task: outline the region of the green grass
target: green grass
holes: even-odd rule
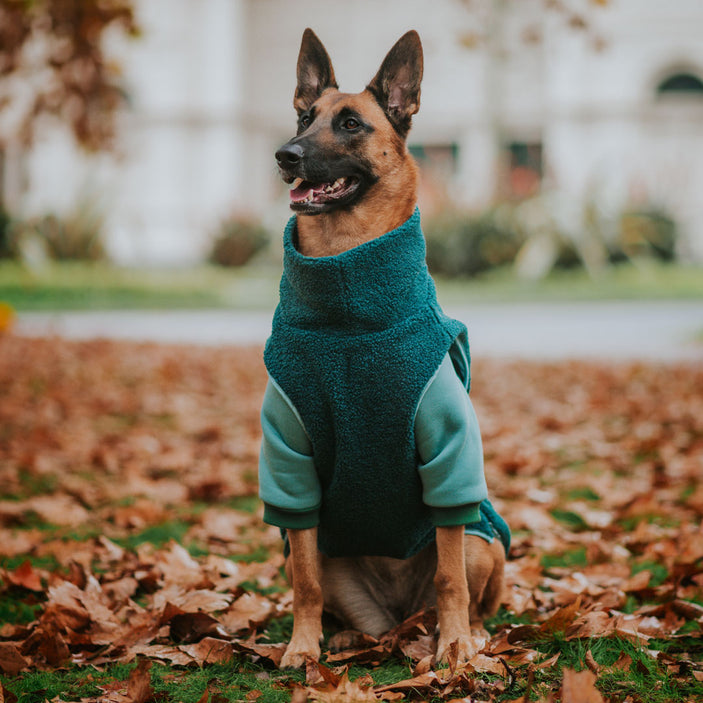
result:
[[[627,264],[607,268],[597,277],[591,277],[582,269],[554,271],[542,281],[527,281],[518,279],[509,268],[495,269],[474,279],[437,279],[437,285],[440,299],[444,305],[477,302],[535,302],[562,301],[566,302],[612,300],[699,300],[703,298],[703,272],[700,267],[663,264],[651,261]]]
[[[601,638],[590,640],[568,640],[559,634],[535,645],[546,658],[559,653],[558,665],[542,669],[533,667],[532,699],[539,695],[546,697],[559,688],[564,667],[579,670],[585,669],[588,652],[601,669],[598,685],[604,696],[619,699],[645,700],[649,703],[679,703],[703,699],[703,684],[690,677],[675,677],[646,650],[628,641],[615,638]],[[229,664],[213,664],[185,669],[154,663],[151,669],[151,682],[157,698],[192,703],[199,701],[207,690],[226,701],[247,700],[247,694],[258,691],[251,696],[264,703],[277,703],[290,700],[290,686],[294,683],[303,683],[303,672],[278,671],[265,668],[239,657]],[[3,685],[18,697],[18,703],[32,703],[51,699],[74,700],[100,695],[99,687],[126,680],[135,667],[135,663],[111,665],[100,671],[90,667],[73,667],[52,672],[32,671],[14,677],[0,676]],[[408,662],[392,660],[372,669],[353,665],[348,673],[351,680],[370,672],[377,686],[393,683],[411,676]],[[513,670],[513,685],[499,699],[511,700],[526,693],[526,666]],[[618,668],[613,666],[624,655],[631,659],[631,664]]]
[[[126,269],[103,263],[55,263],[39,270],[30,270],[14,262],[0,262],[0,300],[7,302],[19,311],[58,310],[153,309],[258,308],[268,309],[274,307],[277,296],[277,284],[280,273],[279,267],[250,267],[242,269],[227,269],[211,266],[202,266],[185,269]]]
[[[290,693],[283,681],[295,680],[302,682],[304,674],[270,671],[242,660],[232,664],[210,665],[186,670],[178,669],[154,662],[151,669],[151,681],[157,699],[187,703],[197,703],[208,688],[218,693],[228,701],[246,700],[246,694],[252,691],[260,691],[262,696],[257,699],[263,703],[281,703],[290,700]],[[98,696],[100,692],[99,686],[121,681],[125,683],[135,664],[116,664],[99,671],[91,667],[81,668],[77,667],[51,672],[39,671],[24,673],[15,677],[0,676],[4,686],[18,697],[18,703],[38,703],[56,698],[71,700]]]
[[[18,599],[16,595],[5,593],[0,596],[0,623],[25,624],[33,622],[40,613],[43,604],[39,602],[28,602]]]
[[[186,533],[191,526],[190,523],[179,520],[172,520],[159,524],[150,526],[139,532],[131,534],[126,537],[114,537],[113,541],[124,548],[132,550],[137,548],[140,545],[147,542],[158,548],[162,547],[172,540],[181,543]]]
[[[560,634],[551,639],[535,644],[536,648],[543,652],[546,658],[559,653],[560,657],[556,666],[543,669],[536,669],[535,689],[545,696],[551,691],[558,689],[563,668],[579,670],[586,668],[586,656],[589,651],[597,665],[601,668],[597,686],[605,696],[623,700],[630,696],[632,700],[641,700],[650,703],[683,703],[687,701],[703,700],[703,683],[695,681],[692,677],[683,680],[675,678],[663,664],[659,662],[643,648],[631,642],[617,638],[599,638],[591,640],[567,640]],[[623,655],[630,657],[632,664],[622,669],[612,667]]]
[[[257,690],[262,694],[256,700],[266,703],[280,703],[291,700],[290,686],[294,683],[304,683],[304,672],[279,671],[267,669],[241,658],[230,664],[210,664],[198,668],[180,669],[157,663],[152,664],[151,681],[157,699],[187,703],[198,703],[207,689],[229,701],[247,700],[247,694]],[[116,664],[99,671],[91,667],[81,668],[77,667],[51,672],[27,672],[14,677],[0,676],[4,686],[18,697],[18,703],[38,703],[59,697],[63,700],[76,700],[100,695],[99,686],[126,680],[136,664]],[[349,676],[352,680],[370,672],[376,685],[387,685],[411,676],[408,664],[395,660],[378,669],[370,670],[358,666],[350,667]]]
[[[540,562],[543,568],[550,569],[559,567],[564,568],[585,567],[588,563],[587,555],[585,546],[577,549],[559,554],[546,554],[541,557]]]
[[[47,310],[164,309],[203,309],[207,308],[272,309],[276,304],[281,264],[268,262],[237,269],[228,269],[204,265],[187,269],[125,269],[103,263],[55,263],[34,272],[16,263],[0,261],[0,300],[9,303],[19,311]],[[583,270],[555,271],[544,280],[532,282],[517,279],[509,268],[496,269],[473,279],[437,279],[440,301],[446,305],[484,302],[634,300],[662,300],[703,299],[703,276],[700,268],[648,262],[607,268],[598,278],[592,278]]]

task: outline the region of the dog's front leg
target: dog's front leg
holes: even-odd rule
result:
[[[437,527],[436,532],[437,556],[437,568],[434,581],[437,597],[437,605],[439,632],[437,651],[437,662],[448,663],[451,645],[456,641],[458,662],[466,662],[476,653],[470,630],[469,613],[469,594],[465,566],[464,541],[464,526],[448,527]]]
[[[317,545],[317,528],[308,529],[288,529],[290,549],[289,576],[292,580],[293,592],[293,613],[294,617],[293,632],[291,640],[281,662],[283,668],[296,668],[304,666],[307,658],[318,660],[321,652],[320,643],[322,632],[321,622],[323,602],[319,571],[320,567]]]

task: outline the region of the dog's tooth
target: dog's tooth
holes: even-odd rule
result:
[[[295,189],[299,187],[305,179],[298,177],[294,179],[294,180],[290,185],[290,189]]]

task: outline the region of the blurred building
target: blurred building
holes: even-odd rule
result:
[[[109,249],[117,260],[129,263],[186,263],[204,256],[216,223],[233,212],[256,213],[280,230],[287,215],[285,187],[277,178],[273,152],[294,133],[295,117],[292,105],[298,47],[304,27],[311,26],[329,49],[342,90],[361,91],[395,40],[410,27],[419,30],[426,54],[421,108],[410,136],[411,147],[424,168],[423,199],[428,210],[451,199],[477,210],[501,198],[522,197],[543,190],[557,191],[575,214],[589,201],[608,211],[655,206],[671,213],[683,228],[683,254],[703,261],[703,4],[698,0],[503,0],[357,0],[353,4],[326,0],[135,0],[144,37],[113,47],[121,58],[131,110],[123,116],[121,157],[79,157],[68,137],[46,132],[30,156],[22,188],[6,183],[26,214],[70,208],[79,197],[97,198],[107,214]]]

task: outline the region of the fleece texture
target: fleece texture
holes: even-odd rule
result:
[[[495,509],[488,499],[480,503],[480,520],[465,526],[465,534],[469,534],[478,536],[491,543],[497,536],[501,542],[504,548],[506,555],[509,553],[511,542],[511,534],[508,526],[505,521]]]
[[[270,375],[293,404],[310,439],[321,492],[318,534],[319,549],[328,556],[380,555],[406,559],[430,543],[435,535],[429,507],[423,502],[414,435],[414,419],[420,397],[452,346],[461,344],[467,363],[462,381],[468,390],[470,379],[467,334],[465,325],[444,315],[437,302],[434,284],[425,265],[425,246],[417,209],[408,221],[395,230],[335,257],[308,258],[296,251],[296,219],[292,217],[284,233],[284,269],[280,289],[280,300],[263,357]]]
[[[488,496],[484,472],[482,442],[477,418],[466,389],[457,373],[455,363],[463,370],[467,361],[463,357],[454,361],[449,353],[422,394],[415,418],[414,426],[417,454],[417,467],[423,487],[423,502],[430,507],[433,524],[437,526],[466,525],[480,520],[480,502]],[[259,463],[259,494],[264,502],[264,522],[283,528],[303,529],[318,526],[321,501],[321,491],[311,443],[299,414],[289,399],[273,379],[269,379],[262,405],[261,418],[263,435]],[[383,392],[394,395],[394,388],[388,385]],[[366,438],[359,436],[357,441],[363,444]]]

